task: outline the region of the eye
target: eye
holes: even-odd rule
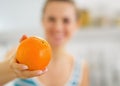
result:
[[[67,18],[64,18],[63,20],[64,24],[67,24],[71,21]]]
[[[51,17],[48,18],[48,21],[53,22],[55,22],[55,18],[51,16]]]

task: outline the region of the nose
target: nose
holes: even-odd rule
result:
[[[63,26],[62,22],[58,21],[55,23],[54,30],[57,32],[61,32],[63,30]]]

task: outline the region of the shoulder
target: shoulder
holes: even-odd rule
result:
[[[87,61],[84,60],[82,63],[82,75],[80,81],[80,85],[85,86],[89,86],[89,69]]]
[[[88,62],[85,60],[83,60],[82,63],[82,68],[84,71],[88,70]]]

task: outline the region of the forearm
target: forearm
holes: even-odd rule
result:
[[[10,81],[14,80],[16,78],[15,74],[11,69],[9,66],[9,61],[4,61],[6,62],[1,62],[0,65],[0,86],[5,84],[9,82]]]

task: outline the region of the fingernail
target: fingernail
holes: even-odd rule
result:
[[[47,67],[44,71],[45,72],[49,71],[48,70]]]
[[[26,66],[21,67],[24,69],[28,69],[28,67]]]
[[[44,72],[42,71],[38,71],[37,74],[38,75],[42,74]]]

